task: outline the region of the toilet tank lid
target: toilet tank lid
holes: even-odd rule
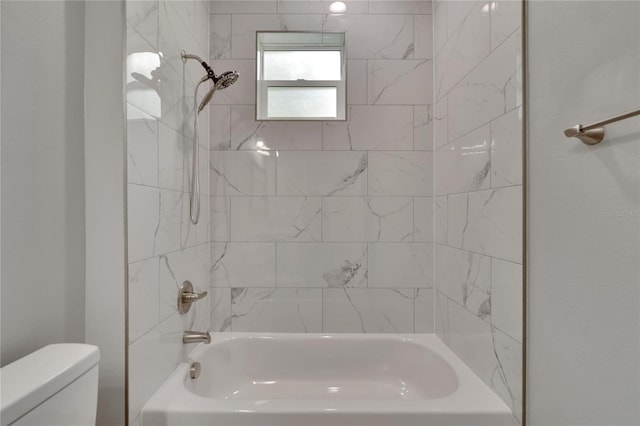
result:
[[[83,344],[64,343],[48,345],[0,369],[0,414],[1,424],[4,425],[12,422],[40,404],[92,368],[97,365],[100,359],[98,346]]]

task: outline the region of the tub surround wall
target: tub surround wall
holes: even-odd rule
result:
[[[431,130],[432,102],[431,3],[427,1],[384,2],[348,1],[346,15],[328,15],[328,1],[272,1],[250,2],[212,1],[210,60],[215,71],[239,70],[241,79],[227,90],[216,93],[211,110],[210,167],[211,187],[211,257],[212,331],[327,332],[381,332],[404,333],[433,331],[433,267],[432,214],[433,160]],[[347,84],[348,118],[346,122],[255,122],[255,32],[259,30],[347,31]]]
[[[209,284],[210,243],[209,238],[208,115],[204,113],[200,116],[201,172],[200,177],[202,190],[200,223],[195,227],[189,220],[189,184],[193,131],[193,90],[197,81],[203,74],[203,68],[194,60],[184,65],[179,54],[181,49],[206,58],[209,50],[209,2],[196,1],[127,1],[127,50],[128,240],[129,276],[129,423],[137,423],[143,405],[194,345],[182,345],[181,333],[185,330],[209,330],[209,300],[198,301],[184,317],[176,312],[177,287],[187,278],[199,289],[206,289]],[[204,84],[199,91],[202,97],[208,88]]]
[[[511,407],[519,422],[521,416],[522,394],[522,209],[523,199],[522,172],[522,144],[521,1],[438,1],[434,3],[435,88],[434,135],[435,161],[434,212],[436,314],[436,333]]]

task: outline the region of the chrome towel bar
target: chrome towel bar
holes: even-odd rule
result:
[[[566,137],[575,137],[581,140],[585,144],[590,145],[594,145],[602,141],[605,135],[605,131],[603,126],[619,121],[639,115],[640,115],[640,109],[637,109],[587,125],[581,125],[579,124],[573,127],[565,129],[564,133]]]

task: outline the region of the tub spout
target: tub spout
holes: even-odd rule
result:
[[[203,343],[207,344],[211,343],[211,337],[209,332],[185,331],[183,335],[183,344],[205,342]]]

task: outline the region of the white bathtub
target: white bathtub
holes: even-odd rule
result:
[[[514,424],[509,408],[434,335],[308,334],[267,334],[225,333],[213,335],[213,342],[209,345],[200,344],[187,362],[183,362],[143,408],[142,426],[436,426],[504,426]],[[189,366],[194,361],[201,362],[202,371],[199,379],[189,379]]]

